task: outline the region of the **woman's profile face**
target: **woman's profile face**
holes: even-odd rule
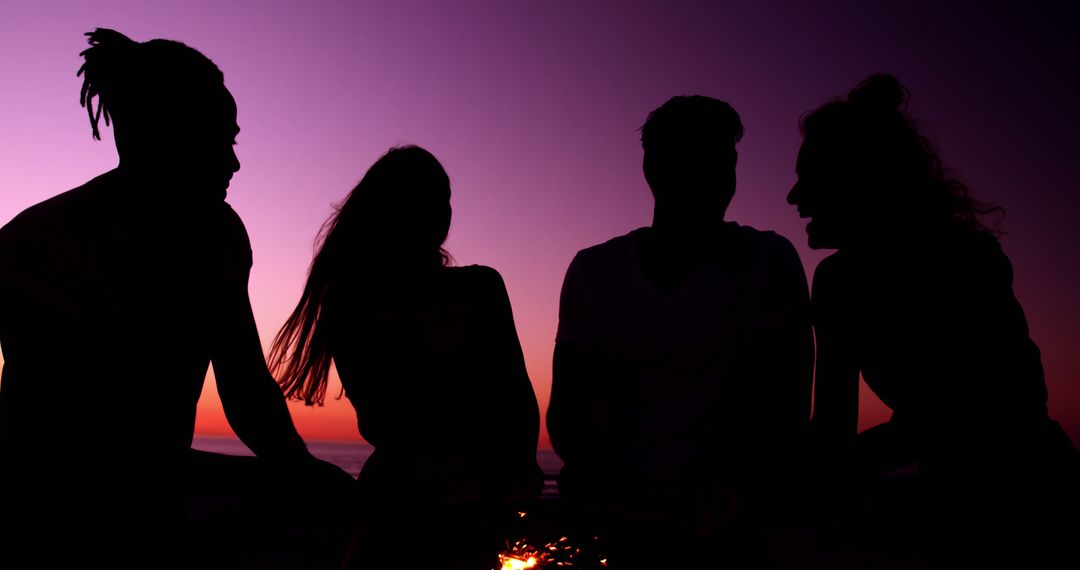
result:
[[[837,249],[854,242],[858,238],[860,222],[865,216],[858,204],[858,194],[855,190],[858,168],[850,153],[844,152],[838,144],[806,138],[801,146],[796,163],[797,181],[786,198],[788,202],[797,207],[800,217],[809,220],[806,227],[809,246],[814,249]]]

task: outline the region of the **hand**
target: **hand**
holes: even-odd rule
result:
[[[301,463],[301,474],[314,488],[321,488],[331,492],[339,491],[345,493],[352,493],[356,486],[356,480],[342,468],[329,462],[311,456],[307,461]]]
[[[279,481],[278,485],[292,488],[311,489],[318,489],[321,494],[325,492],[330,494],[353,493],[356,487],[356,480],[341,468],[333,464],[315,457],[306,452],[302,454],[297,454],[287,458],[279,457],[267,463],[274,479]]]

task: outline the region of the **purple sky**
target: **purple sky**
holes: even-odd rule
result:
[[[912,90],[912,112],[926,122],[945,159],[982,198],[1007,208],[1004,245],[1016,268],[1016,290],[1028,313],[1033,336],[1043,350],[1053,413],[1080,442],[1080,291],[1080,231],[1072,219],[1077,206],[1080,113],[1076,112],[1076,45],[1066,32],[1077,16],[1032,1],[992,8],[961,2],[944,9],[931,2],[835,2],[814,10],[795,0],[757,3],[542,1],[437,2],[125,1],[66,2],[6,0],[0,7],[0,110],[0,224],[32,204],[81,183],[117,163],[109,129],[96,144],[78,101],[82,32],[110,26],[140,41],[161,37],[180,40],[202,51],[221,67],[239,105],[241,170],[234,179],[229,199],[246,223],[255,249],[251,296],[264,343],[268,342],[299,296],[317,228],[372,162],[392,144],[419,143],[440,158],[452,177],[455,218],[447,247],[460,264],[481,263],[497,268],[507,281],[530,372],[542,406],[546,408],[559,285],[573,252],[650,222],[651,198],[642,177],[636,130],[649,111],[673,95],[698,93],[729,100],[741,114],[748,132],[740,146],[739,187],[729,218],[788,236],[802,252],[809,275],[822,256],[806,249],[802,223],[784,198],[793,181],[799,115],[846,91],[871,72],[893,72]],[[319,409],[292,409],[306,437],[356,438],[351,407],[334,401]],[[227,429],[212,389],[200,407],[199,431],[214,434]],[[867,399],[863,424],[886,418],[884,409]]]

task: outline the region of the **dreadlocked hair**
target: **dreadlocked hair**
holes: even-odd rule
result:
[[[151,107],[162,108],[170,105],[183,106],[183,93],[198,92],[200,87],[224,85],[224,76],[214,63],[200,52],[180,42],[158,39],[140,43],[112,29],[99,28],[85,34],[91,47],[81,52],[84,62],[76,74],[83,77],[79,104],[87,110],[94,140],[101,140],[99,124],[103,118],[106,126],[110,125],[115,115],[136,114]],[[92,100],[97,97],[96,109]]]

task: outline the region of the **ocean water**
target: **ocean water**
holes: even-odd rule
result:
[[[373,446],[360,442],[322,441],[306,441],[309,450],[315,457],[334,464],[354,476],[358,475],[365,462],[374,450]],[[254,455],[240,440],[234,437],[210,436],[196,436],[193,441],[192,448],[205,451],[229,455],[244,455],[249,456]],[[552,496],[556,494],[555,478],[562,466],[562,462],[552,450],[538,450],[537,461],[545,475],[542,496]]]

